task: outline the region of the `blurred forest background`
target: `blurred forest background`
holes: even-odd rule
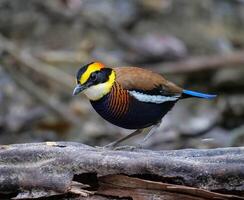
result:
[[[145,148],[158,149],[207,148],[244,145],[244,0],[99,0],[0,0],[0,144],[52,141],[64,140],[81,142],[91,145],[104,145],[131,132],[108,124],[93,110],[85,96],[72,97],[72,92],[76,83],[75,75],[80,66],[92,61],[104,62],[108,66],[117,66],[130,65],[144,67],[161,73],[170,80],[188,89],[218,94],[218,98],[210,101],[198,99],[190,99],[179,102],[174,108],[164,119],[157,133],[144,144]],[[139,136],[131,139],[130,144],[138,144],[144,136]]]

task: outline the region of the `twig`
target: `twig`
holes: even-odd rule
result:
[[[31,56],[31,54],[26,51],[19,48],[12,42],[7,39],[0,34],[0,45],[1,49],[5,50],[12,56],[20,63],[19,67],[26,67],[33,71],[39,75],[49,79],[53,82],[57,83],[65,88],[71,92],[74,85],[75,85],[73,77],[58,69],[52,66],[43,63]],[[25,76],[8,66],[4,68],[11,74],[11,75],[17,83],[33,96],[40,101],[50,108],[52,112],[53,112],[64,119],[79,126],[80,122],[68,108],[61,103],[58,99],[53,96],[51,96],[41,88],[37,86]]]
[[[16,71],[13,71],[13,69],[6,67],[5,66],[5,70],[10,73],[12,78],[23,88],[35,98],[41,102],[45,105],[54,113],[61,117],[67,121],[77,125],[81,124],[80,123],[79,119],[64,105],[56,98],[53,96],[51,96],[46,92],[42,89],[38,87],[31,81],[25,76],[24,76]]]
[[[202,189],[184,186],[182,185],[177,185],[159,182],[140,179],[138,178],[134,178],[122,175],[111,175],[100,178],[100,183],[101,187],[98,192],[100,194],[106,195],[104,194],[122,197],[131,196],[134,200],[138,199],[139,200],[145,200],[150,199],[151,193],[155,194],[165,200],[167,195],[169,199],[194,199],[197,197],[201,199],[239,199],[235,195],[231,195],[223,194],[212,192]]]
[[[20,67],[26,67],[42,76],[52,80],[52,81],[61,85],[70,90],[74,86],[75,82],[74,78],[66,73],[52,66],[39,61],[38,59],[34,58],[31,54],[26,51],[28,50],[18,48],[15,44],[0,34],[0,48],[5,51],[6,51],[12,56],[19,62],[21,63]]]
[[[200,72],[204,70],[213,70],[225,67],[239,67],[244,64],[244,51],[237,51],[232,53],[221,55],[208,56],[196,57],[189,58],[181,61],[168,63],[163,63],[159,65],[158,64],[150,67],[152,69],[164,74],[179,74],[177,73],[185,74],[195,72]]]
[[[88,61],[88,55],[85,54],[85,52],[69,51],[49,51],[38,52],[40,53],[36,54],[36,57],[43,61],[47,63],[56,64],[64,63],[71,64],[75,64],[78,66],[85,62],[87,59]]]

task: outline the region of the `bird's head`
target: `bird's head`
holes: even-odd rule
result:
[[[105,67],[102,63],[96,62],[92,62],[81,67],[77,73],[77,84],[73,92],[73,95],[76,95],[82,92],[91,100],[94,101],[101,99],[104,96],[110,92],[115,80],[115,71],[110,68]]]

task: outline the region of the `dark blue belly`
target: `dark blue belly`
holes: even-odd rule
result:
[[[165,114],[174,106],[175,102],[173,101],[165,102],[161,104],[150,103],[144,102],[139,101],[133,97],[130,97],[129,106],[128,111],[123,115],[118,117],[118,116],[114,114],[115,113],[108,108],[110,108],[109,104],[110,98],[108,94],[101,99],[97,101],[91,101],[91,103],[94,109],[106,120],[113,124],[123,128],[130,129],[139,129],[151,126],[151,125],[155,124],[160,121]]]

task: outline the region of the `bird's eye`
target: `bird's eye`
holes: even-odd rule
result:
[[[92,81],[95,81],[97,78],[97,74],[96,73],[92,73],[90,77]]]

